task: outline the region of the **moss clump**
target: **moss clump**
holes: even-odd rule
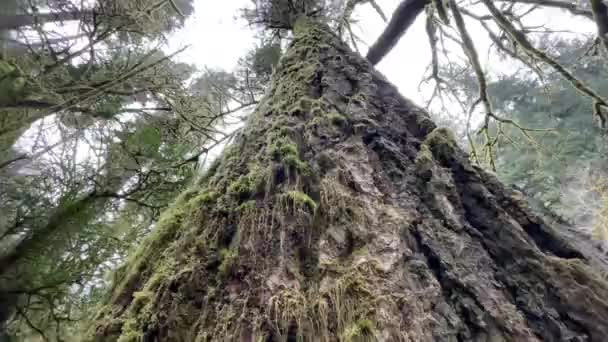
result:
[[[237,209],[238,211],[242,213],[250,211],[256,208],[257,206],[257,202],[254,200],[250,200],[241,204]]]
[[[457,143],[452,131],[446,128],[436,128],[427,135],[424,141],[422,146],[426,145],[432,153],[437,153],[442,156],[446,157],[452,154],[457,147]]]
[[[153,262],[158,259],[162,252],[168,247],[170,243],[176,240],[176,236],[182,226],[186,213],[183,207],[183,200],[178,199],[171,207],[162,214],[151,234],[146,237],[138,247],[134,253],[131,253],[124,267],[119,268],[116,275],[114,276],[115,282],[112,286],[110,293],[113,293],[115,297],[123,294],[125,288],[129,288],[139,281],[139,276],[146,270],[154,267]]]
[[[5,61],[0,60],[0,106],[4,106],[13,104],[25,97],[25,87],[27,82],[18,66]]]
[[[376,328],[374,323],[368,319],[359,319],[346,328],[344,332],[341,340],[345,342],[362,341],[373,341],[377,340],[375,332]]]
[[[218,194],[216,192],[212,191],[208,191],[201,193],[198,195],[189,200],[188,205],[189,207],[194,208],[201,207],[199,206],[205,205],[209,205],[215,203],[216,199],[218,198]]]
[[[306,194],[302,192],[298,191],[290,191],[283,195],[285,198],[295,206],[305,208],[314,213],[318,206],[316,202]]]
[[[428,145],[426,144],[422,144],[418,153],[415,159],[415,163],[416,169],[419,174],[426,174],[431,171],[434,161],[433,155]]]
[[[299,156],[299,151],[297,146],[295,143],[285,136],[276,137],[269,147],[269,152],[272,157],[276,159],[280,160],[286,156]]]
[[[337,126],[344,126],[347,122],[347,121],[346,117],[336,112],[331,112],[326,114],[327,119],[333,124]]]
[[[281,161],[284,166],[290,169],[294,169],[303,174],[308,174],[310,170],[307,163],[303,161],[299,158],[299,151],[297,145],[291,140],[285,136],[280,136],[275,138],[269,147],[269,153],[273,159]]]
[[[213,160],[207,169],[200,178],[197,182],[199,184],[205,184],[207,183],[216,175],[220,165],[221,165],[221,158],[215,158],[217,159]]]
[[[137,311],[138,311],[144,306],[151,301],[152,298],[154,294],[153,292],[146,290],[142,290],[144,291],[137,291],[133,293],[133,301],[131,306],[132,310]]]
[[[241,176],[235,181],[230,184],[227,189],[228,193],[241,199],[263,192],[266,178],[265,175],[266,175],[265,170],[261,168],[258,164],[253,164],[249,166],[249,172],[247,175]]]
[[[125,321],[122,328],[122,332],[117,342],[138,342],[143,341],[143,334],[138,326],[137,321],[133,318],[132,318]]]
[[[218,268],[218,276],[220,279],[224,279],[234,273],[237,265],[238,255],[237,251],[233,249],[226,248],[219,251],[219,255],[221,262]]]

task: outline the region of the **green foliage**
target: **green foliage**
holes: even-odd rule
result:
[[[266,182],[267,172],[257,164],[251,164],[248,168],[248,173],[239,177],[227,186],[227,193],[242,200],[263,192]]]
[[[316,202],[306,194],[302,192],[298,191],[290,191],[283,195],[287,200],[295,206],[298,207],[304,208],[308,210],[313,213],[315,212],[318,206]]]
[[[368,319],[359,319],[346,328],[343,334],[343,342],[368,341],[375,341],[376,339],[375,332],[376,328],[374,323]]]
[[[238,264],[238,255],[237,251],[233,249],[226,248],[219,250],[219,254],[221,262],[218,268],[218,276],[220,279],[224,279],[229,276],[235,271]]]
[[[308,164],[300,159],[298,147],[293,141],[286,136],[280,135],[272,140],[272,143],[268,146],[268,150],[273,159],[280,161],[288,168],[295,170],[303,174],[307,174],[309,171]]]
[[[23,76],[21,71],[18,66],[7,61],[0,59],[0,108],[3,107],[17,104],[25,94],[25,90],[26,80]]]
[[[331,112],[327,114],[327,117],[331,123],[338,126],[342,126],[347,123],[347,118],[342,115],[336,112]]]
[[[600,131],[591,118],[591,102],[583,97],[557,74],[547,74],[544,83],[525,74],[515,74],[510,76],[504,76],[489,85],[489,91],[493,100],[494,109],[499,115],[513,120],[523,127],[544,129],[548,130],[523,134],[518,128],[505,124],[499,125],[505,134],[498,142],[497,159],[497,174],[502,181],[514,185],[533,198],[532,204],[541,207],[547,207],[566,217],[574,218],[589,214],[588,207],[592,204],[573,203],[573,196],[564,195],[573,187],[577,188],[576,194],[585,191],[584,179],[589,170],[597,170],[593,174],[601,174],[608,164],[605,143]],[[586,47],[585,42],[573,40],[553,42],[554,48],[561,51],[560,62],[575,66],[577,76],[602,93],[608,92],[608,74],[599,57],[588,56],[581,58]],[[464,89],[469,89],[471,98],[477,97],[476,91],[465,85]],[[495,132],[499,127],[494,125],[491,129]]]

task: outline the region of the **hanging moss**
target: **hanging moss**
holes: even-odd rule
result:
[[[127,319],[123,325],[121,334],[117,341],[118,342],[139,342],[143,341],[143,334],[138,326],[136,319]]]
[[[205,191],[196,196],[189,200],[187,205],[192,208],[198,208],[204,205],[209,205],[215,203],[215,202],[219,196],[216,192],[212,191]]]
[[[137,291],[133,293],[133,301],[131,306],[131,310],[138,311],[149,302],[152,298],[154,294],[154,293],[148,290],[145,290],[141,291]]]
[[[346,117],[336,112],[330,112],[326,114],[328,120],[333,124],[337,126],[342,126],[346,124],[348,122],[347,121]]]
[[[421,175],[426,174],[431,171],[434,161],[433,155],[428,145],[422,144],[416,156],[415,161],[416,170],[420,176]]]
[[[354,342],[375,341],[377,340],[375,330],[376,330],[375,325],[371,320],[367,319],[359,319],[346,328],[344,332],[342,337],[342,341],[347,342]]]
[[[280,136],[277,138],[275,138],[273,142],[269,145],[268,150],[270,155],[274,158],[278,160],[282,159],[286,156],[295,156],[297,157],[299,153],[297,145],[292,141],[288,138],[284,136]]]
[[[256,208],[257,204],[255,200],[249,200],[245,202],[239,205],[240,206],[236,209],[241,213],[246,212],[252,210]]]
[[[0,106],[5,106],[15,104],[25,96],[25,91],[26,79],[22,76],[22,72],[19,67],[9,62],[0,60]]]
[[[309,174],[310,170],[307,163],[301,160],[299,156],[299,151],[296,144],[286,136],[281,136],[274,138],[268,148],[269,154],[274,160],[281,161],[283,165],[289,169],[295,170],[303,174]]]
[[[263,193],[267,175],[266,169],[259,166],[259,164],[251,164],[249,167],[249,172],[245,175],[240,177],[229,185],[227,189],[229,194],[240,199],[244,199],[262,192]]]
[[[429,150],[442,156],[448,156],[452,154],[455,149],[457,149],[457,145],[456,140],[451,130],[446,128],[438,127],[429,133],[425,138],[423,145],[428,146]]]
[[[235,270],[238,263],[238,254],[236,250],[227,248],[220,250],[219,254],[221,262],[218,268],[218,276],[220,279],[224,279],[232,274]]]
[[[296,207],[307,208],[309,211],[314,213],[317,209],[317,203],[305,193],[298,191],[290,191],[283,195],[287,199]]]

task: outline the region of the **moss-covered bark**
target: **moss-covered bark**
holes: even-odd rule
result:
[[[277,68],[270,91],[251,118],[245,131],[200,184],[180,197],[149,238],[117,274],[112,291],[92,326],[89,338],[98,341],[465,341],[603,341],[608,334],[608,286],[593,268],[606,269],[606,263],[590,249],[564,240],[491,176],[471,165],[446,130],[436,129],[425,113],[403,97],[360,56],[353,53],[325,27],[306,20],[296,25],[295,38]]]

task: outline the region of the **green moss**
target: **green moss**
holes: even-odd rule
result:
[[[243,203],[237,208],[239,212],[243,213],[254,209],[257,207],[257,202],[254,200],[250,200]]]
[[[306,208],[311,212],[315,212],[318,206],[316,202],[306,194],[302,192],[298,191],[290,191],[283,195],[287,199],[296,206]]]
[[[228,193],[241,199],[263,192],[266,180],[266,169],[264,169],[257,164],[251,164],[249,167],[249,171],[247,175],[241,176],[235,181],[230,184],[227,189]]]
[[[269,153],[273,159],[280,161],[287,168],[296,170],[303,174],[308,174],[310,170],[307,163],[303,161],[299,158],[299,151],[296,144],[286,136],[280,136],[274,138],[268,149]]]
[[[346,342],[361,341],[372,341],[376,340],[376,336],[375,332],[376,328],[374,323],[368,319],[359,319],[350,325],[346,328],[342,335],[342,341]]]
[[[415,163],[417,171],[423,173],[430,171],[433,165],[434,161],[433,155],[428,145],[422,144],[418,153],[416,156]]]
[[[206,191],[204,192],[199,194],[188,201],[188,206],[195,209],[200,207],[204,205],[209,205],[215,203],[215,202],[219,196],[216,192],[212,191]]]
[[[13,104],[25,97],[25,87],[27,82],[18,66],[5,61],[0,60],[0,106],[4,106]]]
[[[154,230],[144,239],[135,252],[130,254],[125,267],[121,269],[120,275],[115,276],[116,281],[111,292],[115,295],[122,295],[125,288],[133,286],[133,282],[138,281],[140,274],[147,269],[153,267],[153,263],[157,261],[162,252],[168,247],[171,242],[175,241],[177,233],[181,227],[183,221],[186,214],[182,206],[178,202],[164,212],[158,221]]]
[[[446,153],[451,153],[457,146],[456,140],[451,130],[444,128],[439,127],[430,132],[425,138],[423,145],[427,145],[433,152]]]
[[[333,124],[338,126],[342,126],[346,124],[348,122],[347,121],[346,117],[336,112],[331,112],[327,114],[326,115],[327,119]]]
[[[250,195],[251,193],[251,184],[250,179],[246,176],[241,176],[235,181],[230,184],[227,189],[229,194],[234,195],[240,197],[245,197]]]
[[[218,276],[220,279],[224,279],[229,276],[235,271],[237,264],[238,259],[238,255],[237,251],[233,249],[226,248],[219,251],[219,255],[221,262],[218,268]]]
[[[197,183],[200,184],[206,184],[216,175],[220,165],[221,165],[221,158],[216,158],[210,165],[200,178]]]
[[[310,170],[309,171],[308,165],[307,163],[301,160],[296,156],[290,155],[283,157],[282,161],[285,166],[299,171],[304,174],[308,174]]]
[[[135,319],[132,318],[125,321],[123,325],[122,330],[120,337],[116,342],[139,342],[143,341],[143,333],[141,332]]]
[[[277,136],[272,142],[269,147],[269,154],[274,158],[279,160],[286,156],[298,156],[299,152],[297,145],[286,136]]]
[[[138,311],[144,306],[151,301],[152,298],[154,294],[153,292],[146,290],[142,290],[144,291],[137,291],[133,293],[133,301],[131,305],[132,310],[137,311]]]

